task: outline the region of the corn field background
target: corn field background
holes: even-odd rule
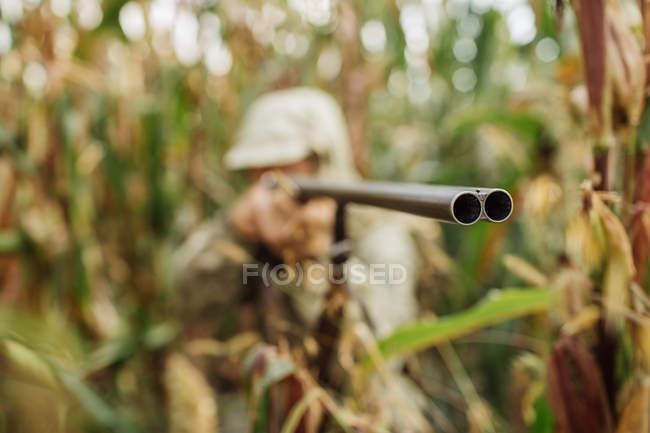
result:
[[[650,283],[647,275],[650,246],[650,116],[646,103],[650,73],[650,3],[646,0],[249,0],[0,0],[0,432],[390,432],[462,432],[607,433],[650,432]],[[173,257],[181,244],[199,223],[224,211],[248,185],[245,176],[225,170],[222,160],[250,103],[264,92],[300,85],[318,87],[334,95],[344,110],[357,167],[369,179],[507,188],[515,199],[515,214],[506,224],[436,225],[432,237],[421,239],[429,269],[418,290],[420,315],[411,324],[378,341],[362,326],[338,335],[338,354],[347,386],[338,390],[319,382],[310,370],[310,359],[319,357],[315,340],[306,340],[304,353],[287,346],[266,344],[249,305],[227,305],[209,321],[213,338],[193,338],[178,312]],[[398,375],[388,365],[398,359],[405,364]]]

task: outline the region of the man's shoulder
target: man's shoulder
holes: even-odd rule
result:
[[[230,228],[226,218],[221,214],[200,223],[196,228],[192,229],[175,253],[175,263],[178,268],[182,268],[195,260],[201,256],[209,255],[237,263],[243,263],[250,260],[250,246],[238,239],[233,230]]]

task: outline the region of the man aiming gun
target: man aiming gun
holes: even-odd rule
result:
[[[228,338],[215,325],[228,309],[235,310],[238,326],[253,327],[271,344],[289,344],[293,350],[303,350],[300,346],[310,338],[318,343],[318,354],[311,368],[322,382],[334,387],[341,386],[341,375],[331,374],[331,363],[336,361],[338,335],[322,335],[341,332],[350,324],[363,320],[378,338],[387,336],[400,326],[417,319],[416,285],[423,274],[432,275],[431,268],[423,258],[414,236],[415,230],[431,244],[439,230],[437,223],[431,220],[368,206],[373,204],[463,224],[473,223],[487,214],[488,203],[505,199],[491,190],[462,189],[441,190],[419,185],[361,184],[353,163],[343,114],[334,99],[322,91],[304,87],[270,93],[259,98],[249,109],[235,143],[225,157],[226,168],[247,171],[252,185],[225,215],[198,227],[176,254],[177,294],[182,307],[181,318],[190,337]],[[253,274],[259,277],[267,263],[302,269],[303,278],[293,284],[276,286],[272,278],[248,279],[246,272],[253,265],[259,265]],[[357,279],[347,278],[341,272],[343,266],[355,266]],[[398,279],[386,271],[396,268],[401,271]],[[384,272],[372,275],[378,267]],[[319,266],[320,274],[310,271]],[[335,272],[322,271],[334,268]]]
[[[208,223],[196,231],[177,255],[179,267],[179,289],[189,307],[210,311],[214,303],[234,303],[243,290],[233,287],[242,273],[242,258],[272,259],[289,265],[322,262],[330,259],[337,203],[331,198],[317,197],[299,202],[282,188],[271,188],[263,179],[263,174],[272,171],[330,181],[354,181],[359,179],[353,163],[343,116],[334,99],[322,91],[303,88],[268,93],[254,102],[245,118],[236,142],[225,157],[226,167],[235,170],[246,170],[251,180],[251,187],[231,208],[226,218]],[[417,317],[415,294],[419,254],[408,225],[402,216],[362,206],[347,206],[345,220],[351,247],[349,260],[364,266],[390,264],[403,266],[408,272],[402,283],[353,288],[371,321],[370,326],[382,337],[397,327]],[[307,327],[315,325],[322,311],[327,287],[321,283],[312,288],[308,280],[302,286],[288,290],[291,306]],[[216,248],[224,242],[213,242],[214,238],[227,238],[248,254],[226,254]],[[435,223],[419,221],[418,223],[437,230]],[[196,319],[199,312],[187,312]]]

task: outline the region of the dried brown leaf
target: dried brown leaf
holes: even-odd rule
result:
[[[547,385],[549,401],[561,430],[566,433],[606,433],[613,432],[612,419],[602,378],[598,364],[585,345],[577,337],[569,336],[563,336],[554,345],[547,367]]]
[[[270,432],[279,432],[283,425],[291,415],[295,407],[302,402],[307,405],[292,416],[300,416],[291,422],[296,426],[295,433],[316,433],[321,423],[323,410],[319,401],[310,399],[304,403],[305,396],[314,386],[313,381],[306,372],[297,367],[290,357],[273,346],[262,345],[253,349],[245,367],[250,383],[249,387],[251,415],[251,424]],[[265,407],[260,404],[264,396],[268,396],[269,407]],[[269,423],[262,426],[258,424],[262,422]]]
[[[608,70],[612,80],[615,104],[627,113],[627,120],[630,125],[638,126],[643,109],[645,98],[644,90],[646,78],[645,63],[640,44],[632,33],[621,10],[616,3],[610,2],[606,9],[606,25],[607,29],[606,46]]]
[[[547,276],[530,263],[523,259],[517,256],[509,254],[506,254],[503,258],[504,266],[512,273],[520,278],[527,283],[539,287],[548,286],[549,281]]]
[[[605,49],[606,45],[605,32],[605,0],[575,0],[573,3],[577,14],[584,66],[585,79],[587,86],[591,111],[599,125],[603,126],[608,110],[605,105],[606,95],[606,64]]]
[[[596,130],[601,138],[609,136],[611,128],[613,109],[617,108],[626,113],[626,122],[631,125],[638,125],[644,107],[645,95],[644,89],[646,80],[645,62],[641,46],[632,33],[617,3],[600,0],[575,0],[574,4],[578,20],[584,65],[584,74],[588,92],[590,110],[597,126]]]

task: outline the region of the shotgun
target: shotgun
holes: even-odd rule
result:
[[[329,197],[342,204],[353,203],[369,205],[428,217],[445,222],[463,225],[471,225],[481,220],[497,223],[506,221],[513,212],[513,201],[511,196],[505,189],[495,188],[428,185],[420,184],[364,181],[352,182],[324,181],[307,177],[286,176],[267,171],[266,183],[273,187],[280,186],[301,201],[319,197]]]

